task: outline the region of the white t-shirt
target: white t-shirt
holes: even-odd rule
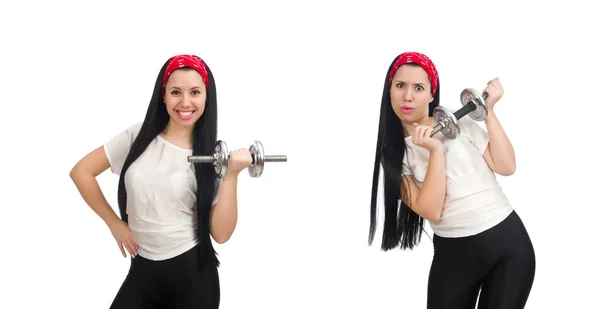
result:
[[[126,209],[129,227],[132,231],[134,241],[139,247],[138,255],[153,260],[162,260],[174,257],[189,250],[199,242],[196,233],[197,224],[196,203],[197,184],[195,176],[195,169],[192,163],[187,162],[187,156],[192,155],[192,149],[185,149],[168,142],[159,135],[149,145],[140,157],[132,163],[125,176],[125,186],[127,193],[127,205]],[[110,163],[111,171],[115,174],[120,175],[124,162],[135,139],[140,130],[142,123],[137,123],[110,139],[103,147]],[[217,203],[216,194],[213,205]]]
[[[453,140],[445,138],[440,132],[434,137],[442,141],[444,149],[446,173],[446,201],[440,219],[435,222],[429,222],[435,234],[444,237],[462,237],[474,235],[489,229],[502,221],[511,213],[513,209],[498,182],[495,174],[486,163],[483,154],[489,142],[488,133],[467,115],[458,121],[461,131],[460,136]],[[428,167],[429,151],[413,144],[411,137],[406,137],[406,151],[403,163],[403,174],[413,176],[418,187],[422,188],[425,175]]]

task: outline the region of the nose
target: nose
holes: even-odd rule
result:
[[[404,100],[407,101],[412,101],[412,92],[410,88],[407,88],[405,91],[404,96]]]
[[[187,107],[191,106],[191,99],[189,95],[190,94],[185,93],[183,96],[181,101],[180,104],[181,105],[185,107]]]

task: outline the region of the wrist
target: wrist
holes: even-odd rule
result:
[[[224,176],[223,177],[223,181],[228,181],[226,182],[233,181],[237,181],[237,180],[239,173],[240,172],[229,172]]]
[[[440,146],[430,150],[430,156],[442,156],[444,155],[443,150],[444,149]]]
[[[122,220],[117,216],[115,215],[116,216],[112,216],[106,220],[105,219],[105,224],[110,228],[111,228],[116,224]]]
[[[497,117],[493,109],[489,109],[488,112],[487,116],[485,117],[484,121],[487,122],[490,120],[496,119]]]

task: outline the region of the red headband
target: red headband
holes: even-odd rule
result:
[[[438,73],[436,68],[433,63],[426,55],[414,52],[407,52],[399,55],[396,59],[391,70],[389,78],[390,84],[393,78],[393,77],[400,66],[407,63],[415,63],[421,66],[426,72],[428,76],[431,83],[432,89],[432,96],[435,96],[437,89],[438,77]]]
[[[184,67],[189,67],[195,69],[201,76],[207,89],[209,85],[208,80],[208,74],[205,63],[199,58],[195,56],[191,55],[178,55],[171,58],[168,63],[163,77],[162,83],[162,87],[163,95],[165,89],[166,83],[170,74],[175,70]]]

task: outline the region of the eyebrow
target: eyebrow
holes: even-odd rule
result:
[[[418,82],[413,84],[417,85],[424,86],[425,84],[426,83],[424,83]],[[406,85],[407,82],[400,80],[395,80],[396,83],[399,82],[405,83]]]
[[[182,89],[176,86],[172,86],[168,88],[171,89],[176,89],[180,90]],[[201,86],[196,86],[194,87],[193,87],[189,90],[193,90],[197,88],[201,88]]]

